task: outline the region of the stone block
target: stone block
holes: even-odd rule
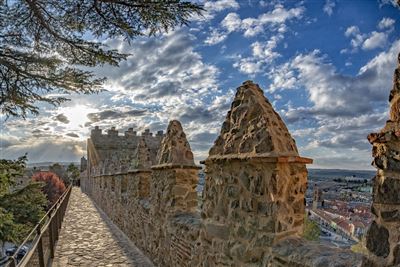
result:
[[[400,204],[400,179],[396,178],[388,177],[381,177],[381,179],[375,179],[373,194],[373,199],[374,203],[385,204]],[[384,181],[379,181],[382,180]]]
[[[381,217],[383,221],[388,222],[400,222],[400,211],[399,209],[395,209],[391,211],[381,211]]]
[[[371,252],[377,256],[386,258],[389,254],[390,250],[389,237],[389,231],[383,226],[378,225],[375,221],[373,221],[368,231],[367,236],[367,242],[366,246],[370,252]]]
[[[188,190],[187,187],[179,185],[175,185],[172,190],[171,193],[174,196],[185,196]]]
[[[208,236],[217,238],[221,239],[226,240],[229,238],[230,232],[229,227],[226,225],[221,225],[210,223],[206,223],[205,225],[205,229]]]

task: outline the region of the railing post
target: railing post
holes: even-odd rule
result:
[[[50,257],[53,258],[54,258],[54,248],[55,242],[54,238],[53,225],[53,220],[51,212],[49,215],[50,223],[48,231],[49,231],[49,235],[50,251]]]
[[[41,267],[45,267],[44,259],[43,246],[42,240],[41,231],[40,225],[38,225],[37,231],[38,237],[39,235],[38,248],[37,246],[39,261],[39,266]]]
[[[10,258],[11,261],[8,266],[11,267],[16,267],[17,266],[15,258],[13,256],[11,257]]]

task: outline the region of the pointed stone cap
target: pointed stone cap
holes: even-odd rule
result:
[[[394,72],[393,83],[393,87],[390,93],[389,99],[390,105],[390,120],[393,122],[400,122],[400,54],[399,52],[398,59],[398,65]]]
[[[191,166],[195,166],[192,152],[189,144],[186,138],[186,136],[179,121],[174,120],[169,123],[166,134],[163,139],[157,156],[159,165],[174,165]]]
[[[256,157],[292,157],[288,161],[297,161],[299,157],[298,151],[294,140],[291,136],[285,124],[273,108],[258,85],[250,81],[246,81],[238,89],[230,109],[222,126],[220,134],[209,152],[209,159],[213,158],[222,157],[226,158],[231,157],[241,158]],[[312,160],[303,158],[306,162],[311,164]]]
[[[150,157],[150,151],[148,147],[144,138],[140,138],[137,148],[135,152],[134,159],[130,168],[130,169],[141,170],[149,170],[152,164]]]
[[[393,82],[393,86],[390,92],[389,100],[390,104],[390,120],[388,120],[383,128],[377,133],[372,133],[368,135],[368,139],[371,144],[376,143],[384,143],[392,141],[400,140],[400,52],[398,55],[398,65],[394,72]]]

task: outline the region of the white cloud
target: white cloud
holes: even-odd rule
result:
[[[399,6],[397,2],[397,0],[378,0],[379,4],[380,2],[380,7],[382,7],[384,5],[392,5],[394,7],[399,8]]]
[[[165,130],[169,120],[177,119],[182,122],[191,142],[200,143],[196,138],[203,138],[202,145],[196,145],[192,147],[196,156],[205,155],[212,144],[215,135],[198,135],[204,132],[217,133],[225,113],[228,108],[223,97],[224,95],[218,87],[217,78],[219,71],[215,66],[204,63],[200,54],[194,50],[195,38],[186,32],[177,31],[157,38],[140,38],[129,44],[122,40],[107,41],[108,47],[118,49],[122,52],[131,54],[126,61],[122,61],[119,67],[104,66],[95,69],[97,74],[108,78],[106,85],[107,91],[97,95],[81,96],[70,96],[73,100],[58,108],[44,111],[36,118],[28,119],[22,122],[9,120],[6,124],[1,126],[4,132],[19,138],[21,146],[9,146],[10,140],[2,141],[2,156],[8,158],[22,155],[26,151],[30,151],[29,161],[39,161],[51,159],[68,160],[79,159],[85,151],[85,142],[75,137],[87,138],[90,127],[97,125],[104,129],[113,126],[122,131],[132,126],[135,130],[142,131],[148,127],[152,131]],[[83,97],[92,107],[91,113],[73,114],[73,109]],[[64,115],[69,121],[64,120],[59,121]],[[28,131],[21,131],[21,129],[31,129]],[[64,146],[65,154],[61,153]]]
[[[221,26],[226,29],[228,33],[239,30],[241,26],[241,20],[238,14],[236,13],[230,13],[226,15],[226,16],[221,22]]]
[[[346,53],[350,52],[352,53],[357,52],[360,47],[364,50],[370,50],[378,48],[384,48],[387,43],[388,35],[390,31],[385,32],[381,32],[373,31],[371,33],[365,34],[361,33],[357,26],[351,26],[346,29],[344,34],[346,37],[351,38],[350,42],[352,49],[342,49],[340,53]],[[383,20],[383,21],[389,25],[390,23]]]
[[[370,133],[379,130],[385,123],[388,117],[388,107],[387,100],[392,84],[393,71],[397,64],[397,54],[400,49],[400,40],[396,40],[388,50],[380,53],[363,66],[355,76],[341,74],[335,66],[330,63],[326,55],[322,55],[320,51],[316,50],[307,54],[300,54],[278,67],[273,69],[269,74],[271,80],[270,93],[275,93],[282,90],[305,90],[311,105],[297,107],[292,104],[285,105],[280,112],[294,135],[298,144],[301,155],[315,158],[314,167],[319,167],[363,169],[370,168],[370,146],[365,137]],[[304,125],[314,125],[309,128],[304,128]],[[330,157],[325,156],[328,152]]]
[[[244,58],[239,58],[239,61],[235,62],[233,66],[243,73],[253,75],[260,72],[264,71],[265,67],[273,63],[275,59],[282,56],[274,50],[277,46],[279,42],[283,39],[283,34],[278,34],[271,37],[268,41],[264,42],[256,41],[251,45],[252,51],[252,56]]]
[[[325,4],[323,8],[323,11],[330,16],[333,14],[333,10],[336,5],[335,1],[333,0],[326,0]]]
[[[242,20],[241,27],[244,32],[244,37],[251,37],[256,35],[264,31],[264,27],[268,25],[271,26],[275,26],[279,24],[282,24],[289,20],[296,18],[301,18],[305,10],[304,7],[300,7],[294,8],[287,10],[281,5],[276,5],[274,9],[270,12],[262,14],[256,18],[247,18]]]
[[[388,36],[387,35],[386,33],[379,32],[373,31],[370,36],[370,37],[365,40],[362,46],[362,49],[367,50],[375,49],[376,48],[383,47],[386,45]]]
[[[394,27],[393,26],[395,22],[395,20],[391,18],[386,18],[386,17],[382,19],[378,24],[378,29],[384,30],[383,29]]]
[[[397,40],[388,51],[379,54],[360,69],[359,73],[355,77],[340,74],[334,66],[328,62],[326,57],[316,50],[311,53],[298,55],[290,61],[271,71],[269,75],[272,81],[269,91],[274,92],[280,90],[305,88],[309,96],[309,100],[313,103],[312,107],[303,110],[303,114],[308,113],[313,116],[317,115],[332,116],[354,116],[361,113],[372,112],[376,108],[382,107],[386,100],[391,86],[392,77],[391,76],[396,65],[397,54],[400,49],[400,40]],[[387,94],[381,92],[382,90],[387,90]],[[293,111],[293,116],[297,113]],[[293,120],[297,118],[292,117]]]
[[[255,61],[250,58],[246,58],[242,59],[238,62],[236,62],[232,65],[236,68],[241,72],[247,74],[253,75],[262,71],[262,62],[258,61]]]
[[[256,18],[248,18],[241,20],[237,14],[231,13],[225,18],[222,25],[228,32],[237,31],[242,31],[245,37],[252,37],[264,31],[266,26],[272,34],[267,41],[257,41],[252,43],[251,48],[251,55],[247,57],[238,57],[236,62],[234,62],[233,66],[243,73],[253,76],[258,73],[265,71],[266,67],[274,63],[275,59],[281,56],[276,50],[277,46],[284,38],[284,34],[287,30],[286,22],[293,19],[301,18],[305,10],[304,7],[300,7],[289,9],[285,9],[281,4],[277,4],[272,11],[262,14]]]
[[[206,11],[214,12],[218,12],[222,11],[226,9],[237,9],[239,8],[239,4],[234,0],[218,0],[216,1],[209,1],[205,2],[204,7]]]
[[[197,21],[208,21],[213,19],[216,15],[218,13],[228,9],[237,9],[240,7],[237,1],[233,0],[216,0],[212,1],[205,1],[203,4],[205,11],[202,16],[198,16],[192,19],[192,20]]]
[[[360,30],[359,30],[358,26],[351,26],[347,28],[345,32],[345,36],[348,37],[353,36],[359,34],[360,34]]]
[[[219,43],[226,39],[227,36],[228,35],[215,29],[213,29],[210,36],[209,36],[205,39],[204,43],[208,45],[214,45]]]
[[[260,33],[264,32],[266,27],[271,32],[283,33],[286,32],[287,28],[285,24],[289,20],[301,18],[305,11],[305,7],[299,7],[287,9],[281,4],[277,4],[271,11],[260,15],[256,18],[250,17],[242,20],[238,14],[233,12],[227,14],[220,24],[220,28],[211,32],[211,36],[206,38],[205,43],[210,45],[218,43],[224,40],[231,32],[242,32],[245,37],[253,37]]]
[[[358,27],[356,26],[351,26],[347,28],[345,32],[345,36],[351,38],[350,45],[351,43],[352,48],[351,52],[356,52],[358,49],[363,43],[366,37],[366,35],[361,33]],[[340,51],[342,52],[348,52],[347,48],[344,50]]]

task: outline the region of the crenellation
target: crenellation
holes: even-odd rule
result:
[[[312,159],[300,157],[295,142],[283,121],[267,99],[259,86],[251,81],[246,81],[238,89],[220,132],[204,163],[205,182],[201,198],[196,191],[201,167],[196,166],[191,148],[181,123],[175,120],[170,121],[166,133],[159,131],[154,135],[147,129],[138,137],[131,127],[121,137],[113,127],[104,136],[98,127],[93,130],[88,142],[88,175],[82,182],[82,187],[115,224],[158,266],[174,267],[181,266],[207,267],[216,266],[292,266],[312,267],[319,266],[361,266],[363,257],[348,250],[334,249],[301,239],[305,212],[305,196],[308,172],[305,164],[312,164]],[[392,194],[388,197],[384,192],[397,192],[396,170],[398,166],[396,161],[400,147],[389,145],[398,141],[393,135],[370,135],[375,143],[376,164],[385,168],[378,173],[377,181],[385,176],[384,181],[377,184],[374,193],[376,215],[380,218],[375,224],[373,240],[379,236],[389,236],[390,249],[385,243],[369,248],[380,255],[391,255],[394,263],[399,262],[400,246],[393,246],[392,239],[399,238],[385,223],[397,223],[399,217],[396,206],[400,200]]]
[[[134,128],[130,128],[126,131],[125,132],[125,137],[128,138],[133,137],[137,135],[137,132],[132,129]]]
[[[111,128],[107,130],[107,136],[111,137],[118,136],[118,129],[117,131],[115,127],[111,127]]]
[[[164,137],[164,134],[162,130],[159,131],[158,130],[156,136],[158,137],[162,137],[160,138]]]
[[[146,131],[142,132],[142,136],[152,136],[152,132],[151,134],[150,129],[146,129],[144,130]]]
[[[95,126],[95,128],[91,130],[91,137],[95,137],[103,135],[102,134],[102,129],[99,128],[99,126]]]

